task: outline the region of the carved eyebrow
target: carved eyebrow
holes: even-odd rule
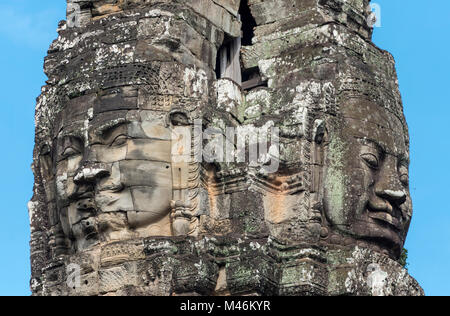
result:
[[[359,141],[365,145],[375,147],[379,152],[384,153],[388,153],[388,152],[384,146],[385,145],[381,144],[375,140],[369,138],[363,137],[357,137]]]
[[[109,121],[94,129],[94,133],[98,136],[103,136],[108,132],[116,128],[129,123],[130,122],[126,119],[124,118],[120,118],[118,119],[117,119]]]
[[[58,133],[57,138],[59,140],[69,137],[73,137],[76,138],[83,139],[83,133],[78,130],[62,130]]]
[[[395,152],[389,150],[382,144],[372,139],[366,138],[358,137],[358,141],[359,140],[364,144],[369,146],[373,146],[381,153],[385,155],[389,155],[397,157],[400,162],[401,163],[406,165],[404,166],[409,166],[410,162],[409,158],[408,157],[405,153],[393,153]]]

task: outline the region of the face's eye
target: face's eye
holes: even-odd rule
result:
[[[379,159],[375,155],[370,153],[365,153],[367,154],[362,154],[361,157],[366,164],[371,168],[374,169],[378,169],[379,167]]]
[[[77,137],[73,136],[67,136],[62,139],[60,144],[59,146],[58,155],[59,159],[66,159],[72,156],[79,155],[81,155],[83,151],[83,144],[81,139]]]
[[[128,136],[124,135],[120,135],[116,137],[111,144],[111,146],[116,146],[114,147],[122,146],[127,143],[128,139],[129,139]]]
[[[62,156],[63,158],[67,158],[72,156],[81,154],[82,153],[78,150],[72,147],[70,147],[66,148],[63,152]]]

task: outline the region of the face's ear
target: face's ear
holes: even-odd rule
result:
[[[320,195],[322,190],[323,176],[323,171],[325,155],[325,146],[327,141],[328,135],[326,124],[325,120],[317,119],[314,123],[313,128],[313,132],[312,137],[313,141],[312,146],[312,156],[313,166],[311,166],[312,170],[311,189],[311,193],[315,193]],[[317,196],[315,200],[320,201],[320,196]]]
[[[313,139],[316,144],[319,145],[320,145],[327,140],[326,139],[328,133],[325,121],[321,120],[317,120],[314,122],[313,135]]]
[[[41,176],[44,180],[49,180],[53,178],[53,157],[51,147],[47,144],[45,144],[41,146],[39,153],[39,158],[38,160]]]

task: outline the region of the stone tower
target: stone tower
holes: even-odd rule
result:
[[[423,295],[421,287],[398,262],[413,212],[408,185],[409,139],[392,56],[371,43],[373,17],[367,0],[67,0],[67,21],[59,22],[58,37],[51,45],[44,63],[48,80],[36,105],[36,142],[33,167],[35,178],[34,195],[29,205],[31,231],[32,293],[38,295]]]

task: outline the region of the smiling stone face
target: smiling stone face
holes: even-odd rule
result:
[[[164,121],[164,114],[156,111],[119,110],[101,111],[108,108],[103,97],[81,97],[70,102],[61,115],[61,127],[56,138],[56,174],[57,202],[62,226],[66,236],[75,241],[75,248],[81,250],[97,242],[151,236],[171,236],[170,217],[170,204],[172,197],[171,133]]]
[[[412,206],[409,190],[408,175],[409,155],[402,123],[397,117],[379,105],[362,99],[349,99],[342,103],[342,119],[330,134],[330,140],[327,150],[327,159],[325,171],[324,200],[324,206],[326,218],[332,228],[345,236],[367,241],[380,246],[382,251],[397,254],[402,248],[411,218]]]

